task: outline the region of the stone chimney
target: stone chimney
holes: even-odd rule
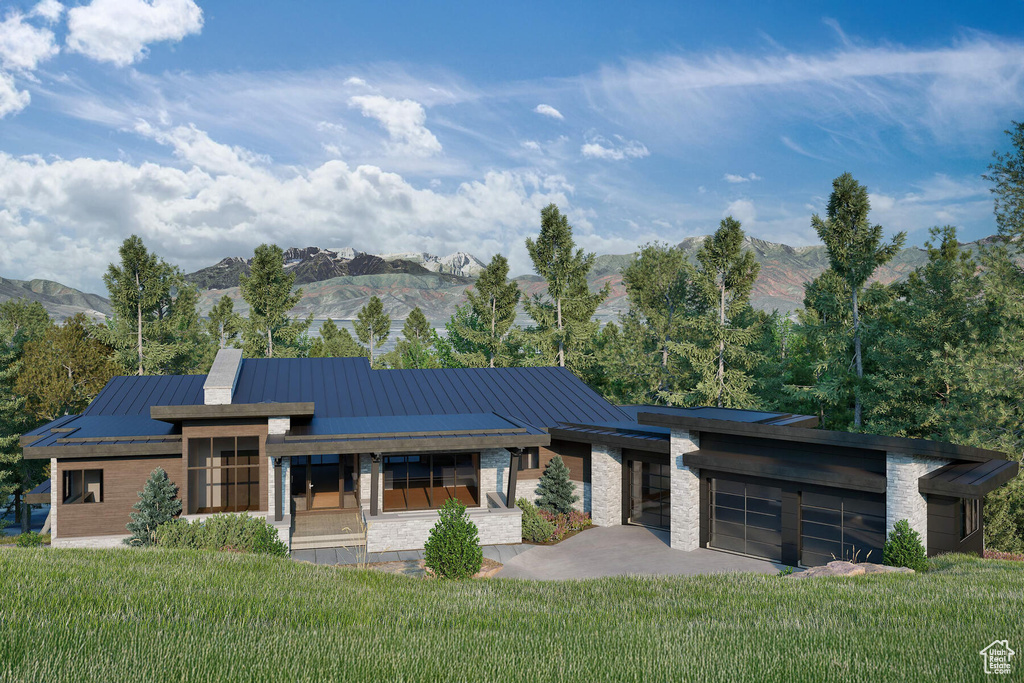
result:
[[[232,396],[240,371],[242,359],[242,350],[234,348],[220,349],[204,384],[204,405],[224,405],[232,403]]]

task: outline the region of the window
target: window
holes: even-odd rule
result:
[[[259,439],[254,436],[240,437],[189,438],[188,454],[188,486],[189,514],[221,512],[235,512],[259,509]]]
[[[102,483],[102,470],[97,469],[89,470],[72,470],[63,472],[63,504],[90,503],[102,503],[103,488]]]
[[[459,454],[434,454],[387,456],[383,457],[384,493],[384,511],[438,509],[450,498],[456,498],[468,506],[479,506],[478,483],[479,455],[475,453]]]
[[[964,539],[979,530],[981,513],[980,499],[973,498],[971,499],[961,499],[961,538]]]
[[[523,450],[519,460],[518,471],[537,469],[539,468],[539,448],[535,447],[531,447]]]

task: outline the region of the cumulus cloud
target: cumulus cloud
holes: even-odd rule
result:
[[[544,116],[545,116],[559,120],[564,120],[564,116],[555,108],[546,104],[538,104],[533,111]]]
[[[747,183],[748,182],[761,180],[761,177],[754,173],[750,173],[746,176],[742,175],[726,173],[723,177],[723,181],[733,184]]]
[[[11,75],[0,71],[0,119],[24,109],[30,103],[30,94],[26,91],[19,91],[16,86],[14,79]]]
[[[367,82],[363,79],[358,77],[353,76],[348,78],[344,81],[344,85],[348,86],[363,87],[367,86]]]
[[[636,140],[628,140],[616,134],[614,142],[600,136],[593,136],[581,148],[582,155],[587,158],[618,161],[630,158],[641,158],[649,156],[649,151],[646,146]]]
[[[723,218],[727,216],[731,216],[743,224],[751,224],[757,219],[757,213],[754,204],[750,199],[739,199],[730,203],[722,214]]]
[[[54,34],[51,30],[34,26],[25,22],[25,16],[18,12],[10,12],[0,24],[0,63],[6,70],[30,72],[36,69],[40,63],[56,55],[59,51]]]
[[[89,4],[68,9],[68,28],[67,45],[70,50],[81,53],[95,60],[126,66],[145,58],[147,44],[164,41],[179,42],[188,35],[200,33],[203,23],[203,13],[193,0],[93,0]]]
[[[64,11],[64,6],[56,0],[41,0],[33,9],[31,13],[35,16],[39,16],[52,23],[57,21],[62,15]]]
[[[407,99],[400,100],[377,95],[362,95],[349,98],[349,105],[360,109],[363,115],[375,119],[381,123],[388,133],[393,152],[418,156],[428,156],[438,153],[442,150],[441,144],[430,130],[425,127],[425,111],[420,103]]]

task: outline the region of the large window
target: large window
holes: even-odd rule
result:
[[[961,539],[964,539],[979,530],[981,516],[980,499],[976,498],[970,498],[966,499],[961,499]]]
[[[535,447],[524,448],[519,461],[518,471],[537,469],[539,468],[539,448]]]
[[[388,456],[383,457],[384,493],[384,511],[432,509],[441,507],[448,498],[456,498],[468,506],[479,506],[478,480],[479,454],[435,454]]]
[[[254,436],[238,437],[189,438],[188,485],[189,514],[221,512],[233,512],[259,509],[259,439]]]
[[[62,500],[64,504],[87,503],[102,503],[103,491],[103,481],[102,470],[98,469],[89,470],[72,470],[63,472],[63,495]]]

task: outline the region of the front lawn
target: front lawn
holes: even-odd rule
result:
[[[1018,652],[1024,645],[1024,575],[1020,563],[965,558],[939,559],[931,572],[916,576],[894,575],[801,581],[766,575],[608,579],[555,583],[526,582],[496,579],[461,582],[425,581],[371,571],[318,566],[268,557],[199,551],[28,549],[0,550],[0,681],[232,680],[375,680],[668,681],[691,680],[852,680],[949,681],[985,679],[978,651],[994,640],[1007,638]]]

